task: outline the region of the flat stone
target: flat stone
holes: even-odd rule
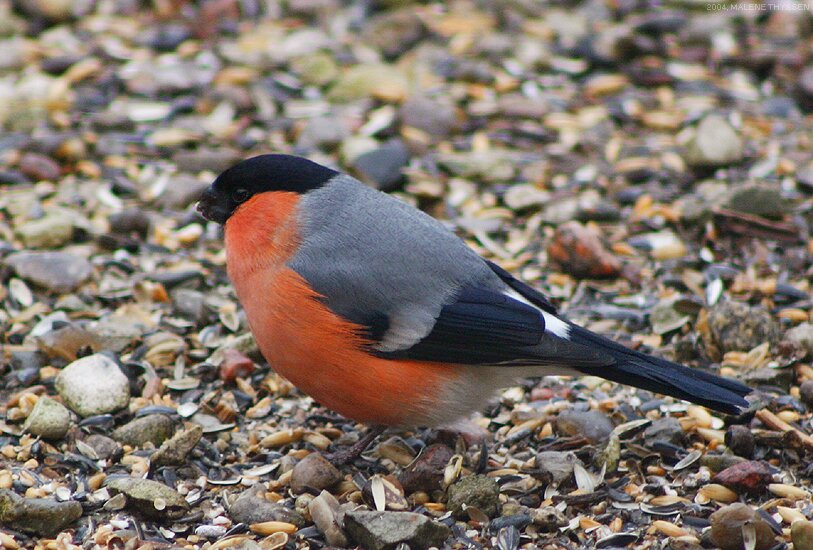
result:
[[[687,144],[685,157],[690,166],[703,167],[717,167],[730,165],[742,161],[744,154],[744,148],[742,139],[734,128],[721,115],[713,114],[704,118],[697,127],[694,135]]]
[[[75,290],[91,276],[93,270],[91,264],[83,258],[65,252],[16,252],[6,258],[5,263],[13,269],[22,278],[36,285],[58,293],[66,293]]]
[[[305,522],[303,517],[296,512],[287,508],[281,504],[270,501],[263,497],[264,491],[261,485],[256,485],[239,494],[228,508],[228,512],[233,521],[249,525],[271,521],[291,523],[300,527],[304,526]]]
[[[493,517],[497,514],[499,502],[499,487],[495,479],[482,475],[465,476],[449,487],[448,492],[447,508],[458,518],[469,518],[465,510],[469,507],[475,507],[489,517]]]
[[[40,536],[51,537],[68,527],[82,516],[83,510],[81,504],[76,501],[59,502],[55,499],[45,498],[24,498],[7,489],[0,489],[0,524],[11,529],[25,532]]]
[[[595,410],[585,411],[580,411],[569,409],[559,413],[556,422],[557,430],[566,435],[573,436],[582,436],[594,443],[603,442],[607,440],[614,427],[609,418],[601,412]]]
[[[188,510],[189,506],[183,496],[173,489],[157,481],[139,478],[117,478],[108,479],[105,485],[112,493],[123,493],[127,498],[127,507],[136,511],[149,518],[157,519],[178,517]]]
[[[71,415],[68,409],[60,403],[46,396],[42,396],[37,401],[34,407],[23,425],[24,430],[34,435],[39,436],[45,439],[54,440],[62,439],[66,435],[71,423]]]
[[[112,438],[119,442],[134,447],[142,447],[147,443],[151,443],[156,446],[160,446],[165,441],[171,437],[175,428],[175,424],[169,416],[161,414],[152,414],[137,418],[121,426],[112,432]]]
[[[345,514],[345,526],[352,539],[363,548],[367,550],[387,550],[394,549],[403,543],[414,549],[424,549],[432,547],[440,547],[445,540],[451,535],[451,531],[447,526],[433,521],[424,515],[408,512],[392,512],[350,511]]]

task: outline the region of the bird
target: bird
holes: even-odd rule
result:
[[[301,157],[282,154],[264,154],[241,161],[222,172],[202,194],[197,209],[205,219],[223,225],[227,272],[262,355],[274,370],[324,406],[352,420],[371,426],[405,428],[447,426],[484,408],[497,391],[524,378],[548,375],[594,376],[699,404],[723,413],[738,414],[748,407],[748,385],[634,350],[568,321],[544,294],[478,254],[441,221],[395,197],[375,189],[346,174]]]

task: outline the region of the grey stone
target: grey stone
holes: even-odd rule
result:
[[[644,431],[644,437],[646,441],[663,440],[677,445],[681,445],[685,444],[686,438],[685,434],[678,420],[673,417],[665,417],[654,420],[650,426]]]
[[[308,505],[308,510],[314,523],[323,534],[328,545],[342,548],[348,545],[347,537],[339,522],[340,506],[336,498],[328,492],[323,490],[318,496],[310,501]]]
[[[151,455],[150,460],[152,464],[157,466],[168,465],[178,465],[183,464],[191,451],[196,447],[202,436],[202,427],[198,425],[194,425],[189,428],[181,430],[165,441],[157,451]]]
[[[71,241],[74,231],[74,218],[61,211],[49,213],[42,217],[24,222],[15,229],[16,236],[29,248],[56,248],[62,246]]]
[[[370,184],[379,189],[387,191],[394,189],[404,180],[401,171],[409,162],[410,154],[402,139],[392,139],[376,149],[358,156],[353,162],[353,168],[362,181]]]
[[[695,133],[687,144],[685,157],[690,166],[703,167],[718,167],[725,166],[739,162],[743,159],[744,153],[743,141],[737,132],[721,115],[712,114],[705,117],[696,128]]]
[[[595,410],[587,411],[580,411],[569,409],[563,411],[558,415],[556,423],[557,430],[562,433],[569,436],[582,436],[594,443],[603,442],[607,440],[614,427],[613,424],[608,417],[599,411]]]
[[[779,326],[769,311],[763,307],[757,306],[751,307],[743,303],[731,301],[726,301],[718,304],[709,311],[707,321],[707,330],[700,331],[711,359],[719,360],[724,353],[731,351],[749,351],[755,347],[767,341],[772,345],[776,344],[779,338]]]
[[[172,160],[177,166],[179,170],[195,174],[204,171],[210,171],[216,173],[220,173],[235,164],[242,159],[240,153],[227,149],[212,149],[203,147],[192,151],[180,150],[173,154]]]
[[[763,386],[773,386],[781,388],[788,392],[795,379],[795,372],[792,368],[777,369],[765,367],[743,373],[741,376],[741,381],[752,387]]]
[[[339,482],[342,478],[340,473],[337,468],[321,455],[317,453],[312,453],[301,460],[294,466],[290,482],[291,489],[296,493],[301,493],[308,489],[314,489],[318,491],[329,488]]]
[[[147,479],[126,477],[126,478],[117,477],[117,478],[108,479],[105,485],[112,493],[123,493],[127,498],[127,507],[136,511],[147,517],[159,519],[167,517],[171,518],[178,517],[187,511],[189,507],[183,496],[173,489],[159,482]]]
[[[7,489],[0,489],[0,524],[11,529],[48,537],[55,535],[70,525],[82,516],[82,505],[76,501],[59,502],[54,499],[40,498],[24,498]]]
[[[36,285],[58,293],[66,293],[75,290],[92,275],[92,265],[83,258],[65,252],[16,252],[6,258],[5,263],[10,267],[22,278]]]
[[[86,417],[116,411],[128,405],[130,396],[128,379],[119,368],[115,361],[103,354],[93,354],[79,359],[66,366],[56,378],[56,389],[66,405],[82,417]]]
[[[458,113],[454,104],[448,98],[432,98],[421,95],[411,97],[404,102],[400,109],[400,115],[404,125],[419,129],[431,135],[441,137],[446,136],[459,127]]]
[[[807,358],[813,356],[813,324],[805,322],[786,331],[784,335],[784,339],[790,342],[796,347],[804,353]]]
[[[173,310],[173,314],[190,321],[197,325],[206,321],[209,315],[209,311],[207,307],[204,294],[196,290],[184,288],[176,288],[171,293]]]
[[[424,549],[432,547],[439,547],[451,535],[451,531],[447,526],[433,521],[424,515],[408,512],[388,512],[353,511],[345,513],[345,527],[353,540],[366,550],[387,550],[394,549],[403,543],[414,549]]]
[[[62,439],[66,434],[70,426],[71,420],[71,416],[69,410],[60,403],[46,396],[42,396],[38,400],[25,422],[23,428],[30,433],[45,439],[54,440]]]
[[[171,437],[175,428],[175,425],[171,418],[162,414],[153,414],[137,418],[121,426],[113,431],[112,436],[115,440],[123,444],[135,447],[142,447],[147,443],[151,443],[158,446]]]
[[[573,476],[574,469],[576,464],[583,465],[582,461],[572,452],[547,451],[543,451],[536,454],[536,467],[541,473],[551,475],[551,480],[556,486],[568,480]]]
[[[258,485],[248,489],[237,496],[228,508],[228,512],[233,521],[250,525],[270,521],[278,521],[291,523],[300,527],[304,526],[305,522],[301,515],[280,504],[269,501],[262,496],[264,492],[263,487]]]
[[[736,186],[732,189],[726,205],[732,210],[771,219],[781,219],[787,211],[787,206],[778,189],[767,185],[747,185],[743,186]]]

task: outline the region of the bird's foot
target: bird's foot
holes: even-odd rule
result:
[[[328,461],[335,465],[342,465],[353,461],[357,458],[386,430],[386,426],[372,426],[369,430],[361,439],[351,446],[341,448],[331,453],[323,455]]]

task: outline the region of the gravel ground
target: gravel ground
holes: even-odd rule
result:
[[[4,548],[322,548],[635,548],[812,549],[813,531],[809,457],[813,454],[812,211],[813,203],[813,20],[809,4],[708,4],[701,0],[548,2],[525,0],[420,3],[403,0],[216,0],[193,2],[178,0],[0,0],[0,323],[0,545]],[[476,250],[548,294],[571,319],[636,348],[744,380],[756,389],[750,410],[735,418],[593,378],[531,380],[507,390],[472,422],[489,433],[487,449],[459,433],[425,430],[387,434],[361,458],[337,469],[319,454],[356,441],[366,428],[338,417],[273,373],[259,356],[227,278],[220,230],[194,212],[196,197],[217,173],[241,158],[272,151],[300,154],[340,168],[443,219]]]

